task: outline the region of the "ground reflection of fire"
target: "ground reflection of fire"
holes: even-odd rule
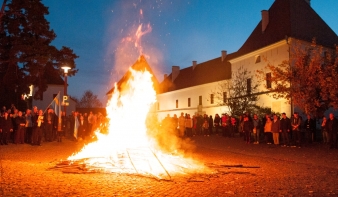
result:
[[[69,157],[68,160],[77,163],[84,164],[88,170],[146,175],[166,180],[171,179],[171,175],[202,172],[208,170],[204,166],[196,161],[184,157],[177,153],[176,142],[184,143],[175,136],[166,136],[167,140],[175,139],[175,143],[171,143],[169,148],[159,147],[156,140],[148,135],[146,124],[146,120],[149,115],[149,111],[156,101],[156,95],[151,78],[152,76],[147,70],[141,71],[137,71],[130,68],[130,76],[128,81],[119,87],[115,86],[113,95],[107,106],[107,111],[109,122],[107,134],[101,134],[100,131],[95,132],[98,140],[87,145],[79,152]],[[133,67],[142,67],[142,64],[147,64],[142,55]],[[164,153],[165,149],[170,151],[170,153]]]

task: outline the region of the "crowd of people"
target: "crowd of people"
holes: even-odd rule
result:
[[[176,132],[179,137],[192,137],[196,135],[201,135],[208,136],[216,134],[225,137],[233,137],[238,136],[243,137],[246,144],[258,144],[262,143],[278,145],[285,147],[297,147],[299,148],[307,144],[320,142],[332,148],[337,148],[337,143],[338,121],[331,112],[328,117],[323,117],[321,122],[317,121],[308,114],[304,120],[296,111],[290,119],[284,112],[279,116],[276,114],[267,114],[263,117],[259,117],[256,113],[252,117],[248,112],[238,117],[231,116],[225,113],[221,115],[215,114],[215,116],[205,114],[203,115],[193,115],[181,113],[179,117],[175,115],[172,117],[168,114],[161,123],[162,127],[170,130]]]
[[[13,104],[8,110],[4,105],[0,112],[0,145],[8,145],[9,143],[18,144],[25,144],[23,143],[39,146],[41,146],[42,142],[54,142],[52,141],[62,142],[62,138],[68,138],[73,141],[89,139],[93,136],[93,132],[106,120],[101,113],[95,114],[92,112],[82,114],[76,111],[71,113],[68,117],[63,111],[60,118],[56,115],[53,109],[49,108],[44,111],[35,106],[32,110],[28,108],[25,112],[18,110]]]

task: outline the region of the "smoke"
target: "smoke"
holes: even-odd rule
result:
[[[159,2],[145,1],[117,1],[113,7],[122,8],[118,10],[112,10],[111,17],[108,25],[109,27],[105,37],[107,47],[105,57],[105,66],[111,73],[111,84],[117,81],[127,72],[129,67],[138,59],[140,55],[144,55],[156,76],[157,79],[160,76],[164,66],[163,53],[158,48],[158,46],[163,45],[156,35],[152,33],[153,28],[152,25],[151,16],[150,12],[154,12],[152,4],[156,4]]]

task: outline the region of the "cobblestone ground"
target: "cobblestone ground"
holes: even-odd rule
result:
[[[225,138],[218,136],[207,137],[200,136],[191,138],[197,147],[192,156],[213,169],[218,173],[175,177],[170,181],[166,181],[140,176],[112,173],[111,174],[97,173],[86,174],[64,173],[62,171],[49,169],[81,148],[82,144],[65,140],[61,143],[53,142],[45,143],[41,146],[17,145],[0,146],[1,187],[0,195],[5,196],[131,196],[135,197],[142,196],[208,196],[212,197],[219,196],[338,196],[338,150],[333,150],[319,144],[314,144],[300,148],[291,148],[262,144],[257,145],[244,143],[241,138]],[[244,166],[234,167],[240,164]]]

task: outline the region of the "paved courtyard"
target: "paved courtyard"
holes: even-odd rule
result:
[[[208,196],[212,197],[219,196],[338,196],[338,150],[328,148],[319,144],[313,144],[300,148],[293,148],[262,144],[257,145],[251,144],[245,144],[241,138],[225,138],[218,136],[200,136],[191,138],[196,147],[193,157],[213,169],[216,173],[182,176],[173,176],[170,181],[159,180],[142,176],[113,173],[108,174],[100,173],[65,173],[60,170],[49,169],[81,148],[82,143],[65,140],[61,143],[54,142],[44,143],[40,146],[20,145],[11,144],[7,146],[0,146],[0,195],[5,196],[135,196]]]

